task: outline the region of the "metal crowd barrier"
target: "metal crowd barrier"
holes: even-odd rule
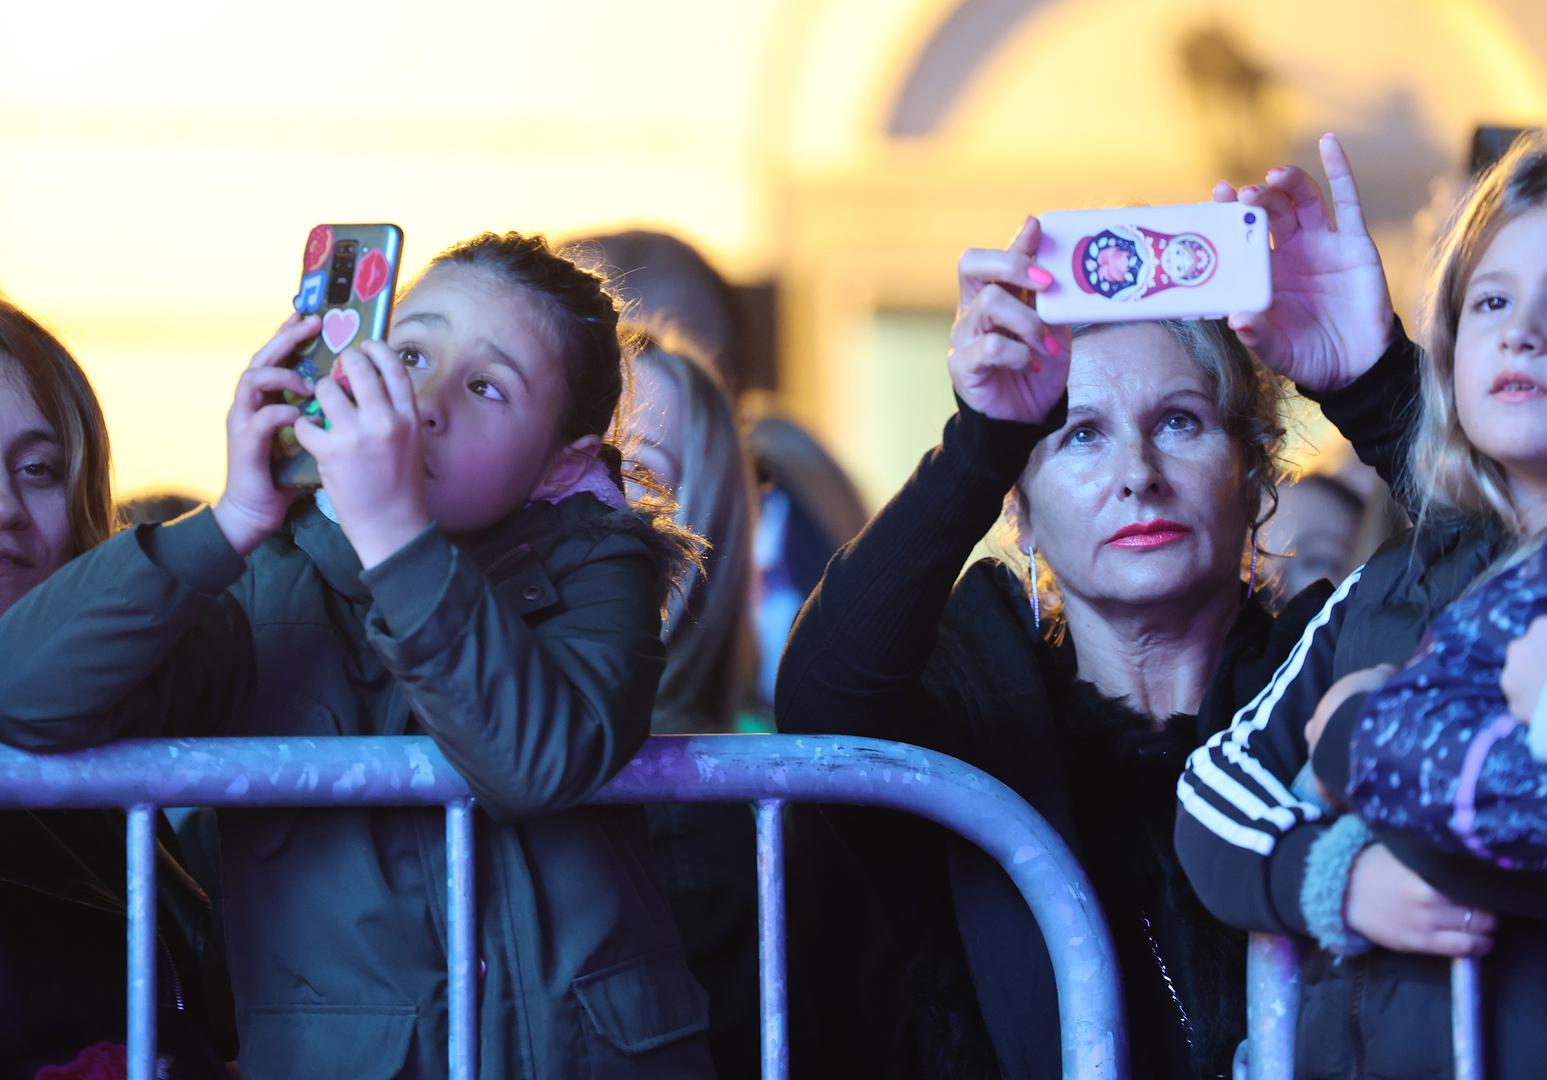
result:
[[[978,845],[1000,862],[1027,901],[1047,942],[1055,973],[1065,1079],[1127,1080],[1128,1052],[1118,969],[1108,928],[1083,871],[1047,822],[1001,782],[951,757],[904,744],[838,736],[726,736],[652,737],[639,755],[590,801],[594,804],[665,802],[749,802],[756,806],[763,1076],[783,1080],[788,1072],[782,812],[787,801],[861,805],[904,811],[936,822]],[[68,755],[33,755],[0,746],[0,809],[122,807],[128,811],[128,1047],[130,1080],[153,1080],[156,1056],[155,809],[164,806],[261,807],[394,807],[443,805],[447,814],[449,1021],[449,1061],[452,1080],[470,1080],[477,1075],[477,1017],[471,792],[429,737],[334,737],[126,741]]]
[[[1248,1073],[1250,1080],[1293,1080],[1295,1040],[1301,982],[1299,944],[1291,938],[1265,934],[1252,934],[1248,954]],[[1474,958],[1451,961],[1452,1032],[1455,1080],[1484,1080],[1480,1009],[1480,961]]]

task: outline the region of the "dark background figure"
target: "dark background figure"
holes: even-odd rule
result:
[[[863,528],[868,516],[854,484],[816,438],[781,406],[774,395],[756,392],[744,396],[741,404],[742,426],[759,484],[760,506],[754,552],[758,576],[756,623],[759,654],[759,688],[765,702],[771,704],[779,658],[799,608],[820,579],[830,557]]]
[[[578,248],[590,250],[612,270],[621,297],[631,305],[630,316],[646,324],[665,319],[679,339],[685,338],[715,371],[733,402],[746,390],[776,386],[775,291],[772,285],[730,284],[701,252],[677,236],[652,230],[634,229],[612,233],[585,236],[573,241]]]

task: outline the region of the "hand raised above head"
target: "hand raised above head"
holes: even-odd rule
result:
[[[1274,300],[1266,312],[1232,314],[1228,321],[1242,341],[1271,367],[1308,389],[1326,392],[1344,387],[1370,368],[1390,344],[1395,315],[1380,258],[1366,228],[1360,198],[1348,157],[1335,136],[1327,133],[1318,144],[1336,216],[1330,214],[1321,188],[1304,170],[1292,165],[1269,171],[1265,185],[1250,185],[1237,191],[1222,180],[1213,191],[1215,202],[1237,201],[1262,208],[1268,216],[1274,246],[1271,257]]]
[[[958,263],[960,301],[952,333],[948,367],[956,393],[969,407],[991,418],[1037,424],[1045,420],[1065,391],[1068,376],[1069,339],[1067,330],[1050,328],[1038,317],[1033,295],[1052,283],[1052,276],[1035,263],[1041,225],[1030,216],[1007,249],[968,249]]]

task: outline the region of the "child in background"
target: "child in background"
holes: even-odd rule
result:
[[[634,366],[637,407],[631,424],[637,460],[676,495],[678,523],[708,541],[703,575],[690,581],[671,599],[663,633],[668,658],[651,725],[656,734],[701,734],[739,731],[755,695],[755,660],[750,619],[753,587],[751,545],[753,526],[751,477],[732,405],[714,372],[689,344],[657,325],[644,332]],[[756,1076],[760,1068],[755,836],[752,809],[743,804],[667,803],[646,806],[651,841],[693,972],[710,995],[710,1045],[718,1076]]]
[[[706,999],[687,970],[670,913],[649,870],[642,810],[579,807],[635,753],[646,736],[663,659],[659,620],[669,587],[696,558],[695,539],[666,516],[627,505],[611,426],[627,380],[616,305],[602,282],[532,237],[481,235],[439,255],[399,301],[388,340],[345,350],[337,378],[320,379],[314,392],[331,425],[326,431],[276,399],[279,391],[312,392],[285,360],[320,329],[317,318],[290,317],[242,375],[229,416],[227,486],[213,509],[117,536],[65,567],[0,619],[0,740],[32,750],[67,750],[132,735],[431,735],[476,794],[481,1075],[488,1077],[706,1077]],[[439,810],[222,811],[220,821],[226,923],[245,1077],[436,1077],[446,1074],[445,855]],[[274,435],[289,424],[319,463],[324,491],[313,501],[274,486],[268,461]]]
[[[1439,297],[1450,330],[1435,358],[1437,395],[1418,440],[1427,449],[1434,480],[1426,513],[1487,515],[1503,524],[1512,554],[1439,617],[1409,665],[1368,698],[1351,697],[1329,724],[1316,763],[1335,793],[1346,791],[1356,811],[1383,835],[1437,858],[1447,853],[1509,870],[1547,870],[1547,712],[1542,706],[1544,628],[1531,629],[1547,611],[1547,286],[1547,145],[1538,136],[1511,154],[1486,199],[1469,206],[1461,234],[1488,238],[1468,275],[1457,269],[1446,277]],[[1508,875],[1511,894],[1530,890],[1529,912],[1547,916],[1547,889],[1536,875]],[[1446,366],[1454,389],[1444,395]]]
[[[1547,140],[1528,136],[1476,183],[1456,213],[1437,252],[1428,301],[1421,407],[1404,480],[1417,524],[1350,574],[1311,623],[1285,663],[1228,730],[1194,753],[1179,788],[1178,849],[1201,896],[1221,917],[1246,928],[1311,937],[1322,947],[1307,954],[1298,1017],[1296,1075],[1450,1077],[1450,957],[1483,955],[1489,1002],[1483,1021],[1489,1077],[1536,1078],[1547,1055],[1547,1029],[1539,1021],[1547,992],[1546,889],[1520,877],[1511,882],[1474,860],[1455,860],[1391,826],[1389,797],[1408,805],[1445,789],[1434,768],[1466,769],[1462,747],[1435,742],[1437,712],[1415,718],[1409,712],[1432,704],[1421,692],[1441,672],[1462,708],[1473,709],[1478,686],[1491,680],[1496,697],[1503,641],[1523,627],[1518,614],[1492,600],[1515,587],[1512,573],[1491,580],[1434,623],[1432,638],[1407,676],[1366,702],[1413,653],[1440,612],[1547,525],[1547,163]],[[1358,814],[1339,812],[1290,788],[1309,757],[1321,790],[1336,797],[1348,789],[1349,746],[1356,729],[1360,742],[1372,736],[1418,783],[1413,791],[1393,792],[1387,765],[1371,765],[1355,743],[1354,803],[1382,824],[1375,835]]]

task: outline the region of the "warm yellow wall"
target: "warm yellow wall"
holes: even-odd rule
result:
[[[409,269],[452,241],[490,227],[568,233],[630,222],[665,225],[703,243],[736,274],[768,271],[766,150],[758,138],[766,40],[787,6],[774,0],[529,3],[392,2],[348,5],[322,0],[288,0],[249,7],[167,0],[128,5],[98,2],[28,6],[24,20],[8,19],[0,95],[0,288],[54,326],[81,357],[103,398],[114,440],[121,493],[172,487],[212,496],[222,480],[222,418],[237,371],[287,311],[307,230],[319,220],[392,220],[404,226]]]
[[[785,204],[785,376],[795,407],[823,433],[873,504],[895,489],[936,436],[951,401],[893,357],[924,355],[928,342],[901,343],[902,323],[877,328],[875,309],[894,307],[949,311],[955,301],[954,262],[962,247],[1003,244],[1028,212],[1054,208],[1203,199],[1221,172],[1210,151],[1210,121],[1181,75],[1176,45],[1182,32],[1202,26],[1222,27],[1269,70],[1266,110],[1288,155],[1313,167],[1318,133],[1338,129],[1355,162],[1399,306],[1410,312],[1422,260],[1410,219],[1430,198],[1430,177],[1457,175],[1475,123],[1534,124],[1547,118],[1547,79],[1518,22],[1503,6],[1468,0],[1302,0],[1294,4],[1106,0],[1043,5],[1013,27],[972,76],[936,138],[899,144],[872,137],[793,176]],[[1295,446],[1301,458],[1333,443],[1313,424]],[[916,379],[916,392],[899,398],[887,381]],[[932,344],[943,365],[944,336]]]

